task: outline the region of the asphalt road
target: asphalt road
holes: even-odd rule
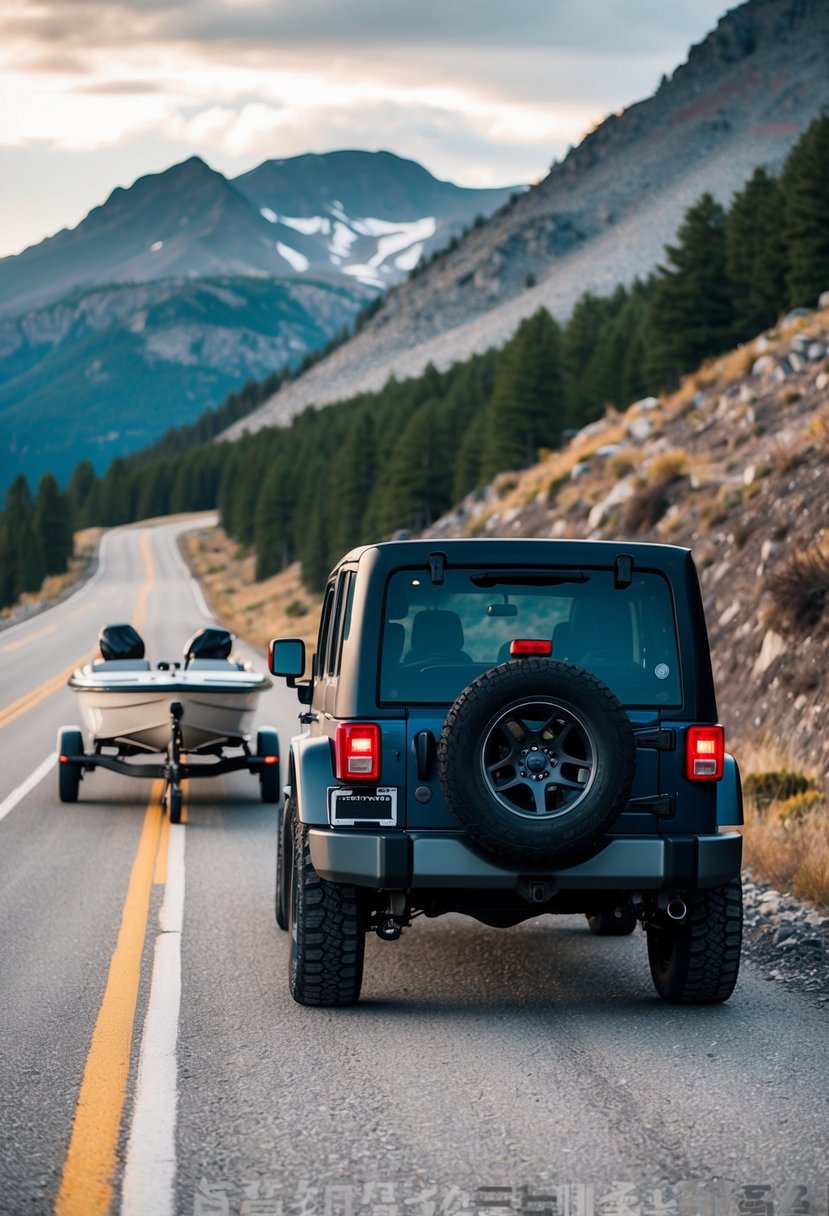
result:
[[[152,658],[175,658],[206,612],[175,548],[177,525],[116,531],[105,538],[99,574],[60,607],[1,633],[0,742],[0,1213],[251,1216],[510,1216],[669,1216],[673,1214],[815,1216],[828,1211],[829,1045],[825,1012],[744,965],[736,993],[724,1007],[679,1009],[662,1004],[651,990],[643,933],[621,939],[594,939],[581,918],[544,918],[501,932],[455,916],[415,922],[398,943],[368,942],[363,1001],[353,1011],[310,1010],[293,1004],[286,983],[287,943],[273,919],[274,808],[261,803],[257,778],[244,773],[189,785],[185,825],[169,828],[152,783],[98,771],[85,777],[77,805],[59,803],[54,752],[57,727],[80,720],[66,677],[93,650],[99,625],[116,619],[137,621]],[[258,725],[275,725],[284,744],[297,727],[295,696],[279,686],[261,698]]]

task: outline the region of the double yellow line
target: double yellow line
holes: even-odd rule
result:
[[[161,780],[154,782],[135,859],[132,866],[120,927],[82,1081],[55,1211],[58,1216],[98,1216],[109,1212],[112,1201],[118,1139],[131,1057],[132,1035],[150,896],[156,873],[166,878],[166,846],[169,833],[169,819],[163,818],[160,803],[163,784]]]

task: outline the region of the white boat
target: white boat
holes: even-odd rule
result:
[[[230,664],[201,660],[185,670],[117,670],[117,663],[88,664],[70,676],[69,685],[78,695],[81,714],[87,735],[98,744],[119,744],[153,752],[166,751],[170,738],[171,702],[178,701],[183,710],[180,720],[183,749],[189,752],[240,742],[249,736],[260,693],[272,685],[264,674],[237,669]]]
[[[76,727],[63,727],[58,735],[60,800],[75,802],[82,774],[100,766],[130,776],[166,778],[165,797],[169,789],[171,819],[176,823],[180,815],[182,778],[217,775],[241,769],[259,773],[263,800],[273,803],[279,799],[278,735],[270,728],[258,730],[255,753],[250,748],[251,729],[259,695],[273,685],[269,677],[229,658],[234,638],[226,629],[210,628],[199,631],[185,645],[183,663],[159,662],[154,668],[144,657],[144,642],[130,625],[108,625],[99,634],[101,657],[75,671],[67,683],[76,692],[90,750],[85,750],[82,732]],[[139,759],[147,754],[164,754],[163,763],[149,764]],[[237,755],[225,755],[226,749],[237,750]]]

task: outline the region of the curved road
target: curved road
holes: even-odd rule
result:
[[[178,658],[185,638],[206,621],[206,609],[176,550],[181,523],[119,530],[105,537],[99,573],[79,593],[44,615],[0,633],[0,907],[0,1213],[252,1216],[510,1216],[667,1216],[671,1214],[817,1216],[827,1211],[828,1039],[825,1013],[745,966],[736,993],[723,1007],[688,1009],[665,1006],[652,994],[642,933],[619,940],[592,938],[581,918],[542,918],[503,932],[457,917],[417,921],[396,945],[369,940],[363,1002],[352,1011],[306,1010],[291,1002],[285,978],[287,943],[272,919],[275,808],[260,802],[257,780],[246,773],[190,785],[184,825],[169,828],[152,783],[98,771],[84,778],[78,804],[62,805],[57,797],[54,742],[59,725],[79,721],[66,676],[94,647],[99,624],[116,619],[136,621],[153,657]],[[279,686],[261,699],[258,722],[277,726],[283,745],[297,726],[295,696]]]

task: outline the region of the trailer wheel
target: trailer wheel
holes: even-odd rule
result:
[[[171,824],[178,824],[181,822],[182,808],[182,791],[180,785],[172,785],[169,790],[169,815]]]
[[[84,751],[84,746],[82,734],[79,729],[68,729],[60,731],[58,743],[59,758],[58,771],[59,795],[60,801],[66,803],[73,803],[77,801],[82,773],[80,764],[71,761],[67,757],[83,755]]]

